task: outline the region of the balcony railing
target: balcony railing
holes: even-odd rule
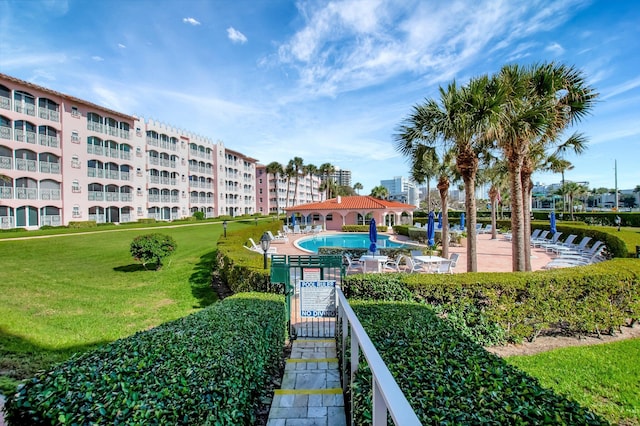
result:
[[[90,177],[104,178],[104,171],[103,169],[93,168],[88,168],[87,171],[87,176]]]
[[[12,138],[12,129],[9,127],[4,126],[0,126],[0,138],[5,139],[11,140]]]
[[[120,193],[120,201],[128,202],[132,201],[133,197],[131,193]]]
[[[119,134],[120,132],[120,137],[124,139],[130,139],[130,132],[127,130],[120,129]]]
[[[120,180],[130,180],[130,173],[128,172],[122,172],[121,170],[120,175]]]
[[[40,199],[43,200],[60,200],[61,198],[61,193],[60,189],[40,189]]]
[[[0,228],[5,229],[13,228],[14,226],[14,219],[11,217],[0,217]]]
[[[39,164],[40,168],[40,172],[45,173],[60,174],[61,172],[60,164],[58,163],[41,161]]]
[[[16,199],[22,199],[37,200],[38,198],[38,190],[35,188],[15,188],[15,191]]]
[[[132,220],[131,215],[129,214],[121,214],[120,217],[120,222],[122,223],[127,222],[131,222]]]
[[[148,201],[151,202],[159,202],[160,200],[160,195],[158,194],[152,194],[148,195]]]
[[[11,99],[6,97],[0,97],[0,108],[4,109],[11,110]]]
[[[0,187],[0,199],[13,199],[13,188],[9,187]]]
[[[15,159],[15,166],[16,170],[34,172],[38,171],[37,170],[37,163],[35,160],[19,159]]]
[[[28,115],[35,116],[35,105],[29,104],[27,104],[23,102],[16,102],[14,106],[14,110],[19,113],[23,113]]]
[[[58,111],[49,109],[47,108],[39,108],[39,117],[43,119],[47,119],[52,121],[59,122],[59,117],[60,115]]]
[[[105,215],[103,214],[89,214],[88,216],[88,220],[90,221],[94,221],[97,223],[105,223]]]
[[[103,131],[103,125],[100,123],[93,122],[89,121],[87,124],[87,129],[93,131],[102,133]]]
[[[126,160],[130,160],[131,159],[131,155],[130,151],[126,151],[120,150],[120,155],[118,156],[122,159]]]
[[[40,134],[38,140],[39,138],[39,141],[40,145],[52,147],[57,148],[59,147],[59,138],[56,136],[44,135]]]
[[[12,158],[10,157],[0,156],[0,169],[12,169]]]
[[[120,199],[120,194],[116,192],[105,192],[105,200],[108,201],[119,201]]]
[[[100,191],[88,191],[88,200],[91,201],[103,201],[104,199],[104,192]]]
[[[14,136],[16,141],[25,142],[33,144],[35,144],[37,140],[36,135],[36,133],[28,131],[25,131],[21,129],[15,129]]]
[[[146,143],[149,145],[158,147],[159,145],[159,140],[151,137],[147,137],[146,139]]]
[[[46,225],[51,226],[60,226],[61,224],[61,216],[57,215],[42,215],[40,218],[40,225],[42,226]]]

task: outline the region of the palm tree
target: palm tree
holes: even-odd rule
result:
[[[566,182],[558,191],[559,195],[567,196],[569,200],[569,204],[570,216],[571,221],[574,221],[574,213],[573,204],[574,198],[582,195],[587,192],[588,188],[583,185],[579,184],[575,182]]]
[[[380,185],[375,187],[371,190],[370,196],[380,199],[385,199],[388,197],[389,193],[387,188],[383,186]]]
[[[506,162],[501,158],[493,155],[489,151],[484,157],[484,165],[482,172],[488,183],[490,183],[490,188],[488,193],[490,201],[491,213],[492,239],[497,239],[497,208],[501,200],[501,193],[506,185],[508,176],[508,171]]]
[[[445,90],[441,86],[439,100],[429,99],[422,105],[414,106],[413,112],[400,127],[400,131],[396,136],[396,149],[406,155],[410,155],[416,142],[432,146],[438,143],[444,146],[447,152],[450,146],[455,154],[456,166],[465,186],[465,203],[468,222],[467,272],[477,272],[475,179],[478,169],[478,152],[488,143],[492,125],[502,103],[500,87],[486,76],[471,79],[467,86],[458,87],[455,82],[449,84]]]
[[[333,181],[330,177],[335,172],[335,168],[332,164],[328,163],[322,163],[318,169],[322,177],[323,184],[322,186],[326,192],[325,199],[329,199],[331,195],[331,191],[333,187],[329,181]]]
[[[413,181],[419,184],[426,183],[427,194],[426,195],[427,210],[431,210],[430,180],[435,177],[439,166],[439,161],[434,148],[420,144],[415,147],[414,153],[410,155],[412,164],[410,174]]]
[[[280,208],[279,207],[279,185],[278,187],[279,176],[283,173],[283,169],[282,165],[278,162],[275,161],[268,164],[265,169],[266,169],[267,174],[272,174],[275,182],[276,202],[277,218],[279,219]]]
[[[363,189],[363,185],[359,182],[356,182],[353,187],[353,188],[358,194],[359,196],[359,191]]]
[[[516,65],[505,65],[496,78],[508,97],[502,108],[500,123],[495,129],[496,139],[509,165],[511,195],[513,271],[526,270],[526,247],[529,243],[525,229],[528,220],[525,216],[527,201],[525,197],[530,191],[528,174],[533,170],[530,157],[532,144],[538,142],[547,144],[555,140],[565,128],[576,123],[590,111],[597,95],[591,87],[587,86],[582,73],[571,67],[553,64],[533,65],[527,68]]]
[[[296,174],[295,167],[293,161],[294,160],[290,160],[285,168],[284,167],[283,173],[283,177],[286,178],[286,187],[287,191],[286,194],[285,207],[289,207],[289,202],[290,184],[291,180]],[[294,193],[294,197],[295,199],[295,195]]]
[[[289,162],[293,166],[295,181],[294,191],[293,206],[297,205],[297,201],[298,189],[300,173],[304,165],[304,160],[299,157],[295,157]]]

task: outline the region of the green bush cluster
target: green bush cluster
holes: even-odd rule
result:
[[[480,321],[499,325],[504,331],[504,338],[510,341],[532,340],[545,330],[558,329],[578,334],[593,333],[613,333],[630,319],[640,320],[640,261],[632,259],[615,259],[588,266],[527,273],[475,273],[444,275],[416,274],[386,274],[384,282],[373,274],[347,276],[343,284],[345,295],[351,299],[399,301],[414,300],[441,307],[444,312],[452,312],[458,315],[469,313],[476,316],[481,315]],[[388,288],[381,290],[385,282],[389,283]]]
[[[274,233],[280,229],[282,222],[275,222],[259,222],[257,226],[247,227],[227,233],[227,238],[220,238],[217,242],[216,262],[214,266],[215,271],[234,293],[253,291],[276,293],[282,293],[283,289],[278,286],[270,285],[269,269],[263,269],[263,256],[259,253],[248,250],[245,245],[250,237],[257,243],[264,231],[270,230]]]
[[[92,221],[70,221],[68,225],[69,228],[74,229],[92,228],[97,227],[97,224],[95,220],[90,220]]]
[[[542,387],[536,379],[527,375],[458,333],[458,331],[442,320],[429,308],[421,304],[354,302],[352,306],[358,317],[422,424],[548,424],[599,425],[608,423],[577,403],[556,394],[551,390]],[[357,425],[371,424],[371,373],[365,361],[361,361],[352,390],[354,419]]]
[[[11,425],[58,424],[150,424],[165,425],[188,424],[256,424],[255,413],[261,398],[265,397],[268,382],[277,371],[287,330],[283,296],[249,293],[234,296],[197,313],[114,342],[70,360],[30,380],[6,401],[6,418]]]
[[[141,262],[146,267],[147,263],[155,263],[155,267],[158,271],[162,266],[162,262],[164,258],[169,256],[176,250],[177,246],[175,241],[171,236],[157,233],[153,233],[151,234],[141,235],[135,238],[130,245],[130,252],[134,259]]]

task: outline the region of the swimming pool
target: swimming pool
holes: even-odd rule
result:
[[[301,239],[296,242],[296,245],[303,249],[317,253],[319,247],[334,247],[357,248],[369,248],[370,242],[368,234],[358,233],[340,233],[338,234],[316,235]],[[404,244],[391,241],[389,236],[383,235],[378,235],[377,248],[396,248],[407,247]]]

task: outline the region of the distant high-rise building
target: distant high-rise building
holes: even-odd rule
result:
[[[267,215],[271,213],[281,212],[287,207],[314,202],[323,201],[324,192],[319,191],[321,181],[319,176],[315,175],[310,176],[300,174],[298,180],[296,193],[296,183],[295,178],[289,179],[289,186],[287,189],[287,178],[280,176],[274,177],[273,174],[266,173],[266,166],[261,164],[256,164],[256,202],[257,212]]]
[[[381,186],[385,187],[389,193],[388,199],[392,201],[397,201],[419,207],[419,191],[416,183],[407,178],[401,176],[397,176],[392,179],[380,181]]]
[[[338,186],[347,186],[352,187],[352,176],[350,170],[345,170],[338,168],[336,168],[334,173],[330,176]]]

